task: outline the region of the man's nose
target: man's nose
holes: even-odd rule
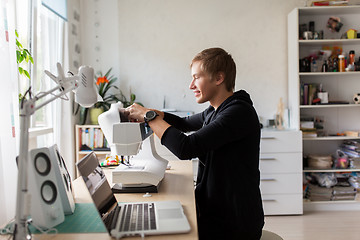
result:
[[[189,89],[194,89],[194,79],[190,82]]]

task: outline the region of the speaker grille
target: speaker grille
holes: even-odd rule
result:
[[[55,201],[57,197],[57,189],[55,185],[52,181],[47,180],[47,181],[44,182],[41,187],[41,196],[44,202],[48,204],[53,204]]]
[[[51,163],[49,157],[45,153],[41,152],[37,154],[36,155],[34,161],[34,165],[35,169],[40,175],[45,176],[49,174],[51,169]]]

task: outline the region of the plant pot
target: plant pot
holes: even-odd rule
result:
[[[86,121],[88,112],[88,108],[80,107],[80,113],[79,124],[82,125],[86,124]]]
[[[104,112],[103,108],[91,108],[90,111],[90,120],[91,124],[96,125],[98,125],[98,117],[100,114]]]

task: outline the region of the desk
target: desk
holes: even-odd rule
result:
[[[151,236],[146,236],[145,239],[162,239],[183,240],[198,239],[197,232],[196,212],[194,195],[193,172],[192,161],[170,161],[171,169],[166,171],[164,180],[163,180],[158,193],[151,193],[152,197],[143,198],[143,194],[116,194],[117,200],[123,202],[150,201],[180,200],[191,227],[191,231],[186,234],[163,235]],[[83,240],[95,239],[99,240],[108,239],[113,239],[106,233],[98,233],[96,234],[59,234],[55,236],[53,235],[35,235],[35,239],[66,239]],[[91,202],[91,197],[82,179],[78,178],[72,182],[75,195],[75,201],[78,203],[86,203]],[[111,173],[108,169],[105,173],[111,185]],[[127,239],[141,239],[141,237],[132,237]],[[0,239],[7,239],[7,236],[0,236]]]

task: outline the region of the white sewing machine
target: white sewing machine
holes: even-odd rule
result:
[[[157,192],[157,188],[164,176],[168,161],[157,154],[154,142],[154,136],[152,130],[143,123],[139,123],[127,122],[126,117],[122,116],[120,110],[123,106],[121,102],[114,104],[112,104],[110,110],[101,114],[98,118],[99,124],[111,148],[111,156],[117,155],[121,158],[123,163],[121,164],[112,171],[112,182],[115,183],[114,191],[121,192]]]

